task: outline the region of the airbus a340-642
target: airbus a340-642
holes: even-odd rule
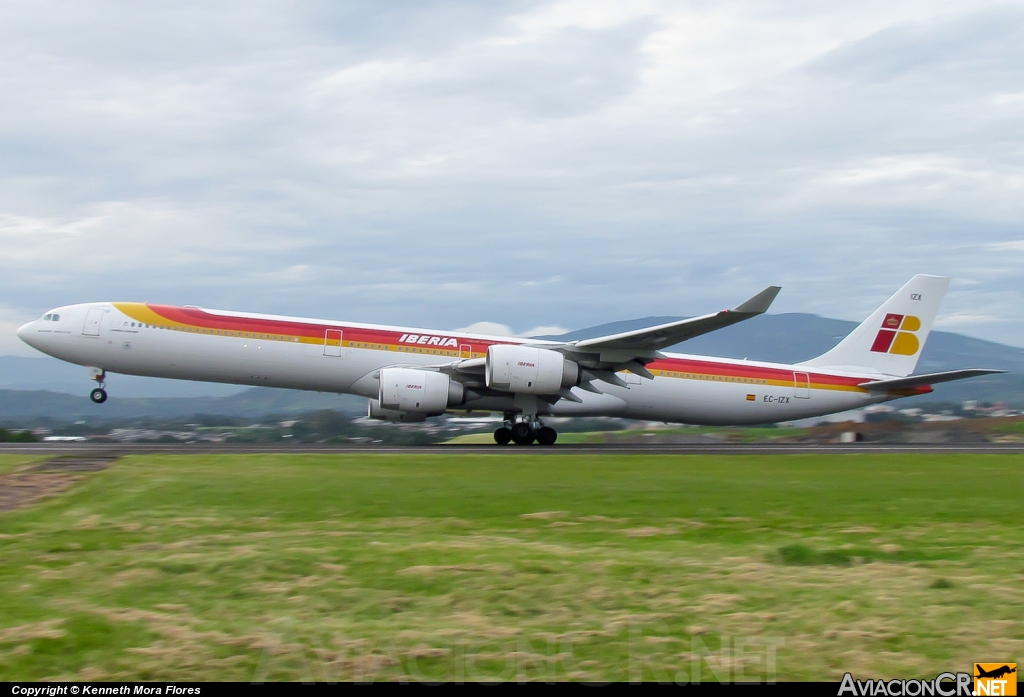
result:
[[[502,412],[506,422],[494,432],[496,443],[553,444],[558,434],[540,420],[546,416],[608,416],[693,424],[732,425],[769,423],[830,414],[906,396],[928,393],[936,383],[1002,371],[971,369],[923,375],[912,375],[950,279],[918,274],[836,346],[819,357],[793,365],[670,353],[662,349],[764,313],[781,289],[772,286],[731,310],[601,337],[572,341],[524,339],[128,302],[96,302],[58,307],[17,330],[20,338],[43,353],[90,368],[97,387],[90,392],[93,402],[104,403],[106,372],[157,377],[344,393],[368,397],[370,418],[410,422],[450,412]]]

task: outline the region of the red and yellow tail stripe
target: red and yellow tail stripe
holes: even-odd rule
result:
[[[684,359],[670,358],[655,361],[647,365],[648,370],[656,376],[681,379],[734,383],[755,386],[784,387],[794,388],[795,384],[795,371],[807,376],[807,383],[802,381],[800,386],[818,390],[844,391],[866,393],[870,391],[858,386],[869,381],[866,377],[849,377],[794,370],[790,367],[780,368],[718,362],[705,359]]]

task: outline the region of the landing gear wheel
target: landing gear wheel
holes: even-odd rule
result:
[[[512,439],[516,444],[523,445],[528,445],[533,443],[536,437],[535,433],[528,423],[524,422],[520,422],[511,427],[511,433]]]
[[[543,446],[549,446],[555,444],[557,437],[557,432],[553,428],[546,426],[539,428],[536,434],[537,442]]]
[[[107,399],[107,395],[106,391],[102,388],[97,388],[92,390],[90,394],[90,399],[95,403],[100,404],[104,403]]]
[[[513,438],[511,429],[503,426],[495,430],[494,437],[495,442],[499,445],[507,445]]]

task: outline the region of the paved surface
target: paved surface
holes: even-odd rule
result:
[[[0,444],[0,453],[19,454],[95,456],[100,455],[119,456],[137,454],[246,454],[267,453],[290,454],[426,454],[440,455],[526,453],[547,454],[621,454],[625,455],[650,454],[760,454],[911,453],[1024,454],[1024,444],[931,444],[925,445],[903,444],[755,444],[615,444],[535,446],[454,445],[406,446],[363,445],[314,445],[174,444],[122,444],[66,443],[8,444]]]

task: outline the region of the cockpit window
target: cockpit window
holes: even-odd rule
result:
[[[58,314],[53,314],[51,317],[51,321],[59,321],[60,319],[60,315]]]
[[[52,317],[52,315],[51,314],[47,314],[42,317],[43,322],[44,321],[50,321]]]

